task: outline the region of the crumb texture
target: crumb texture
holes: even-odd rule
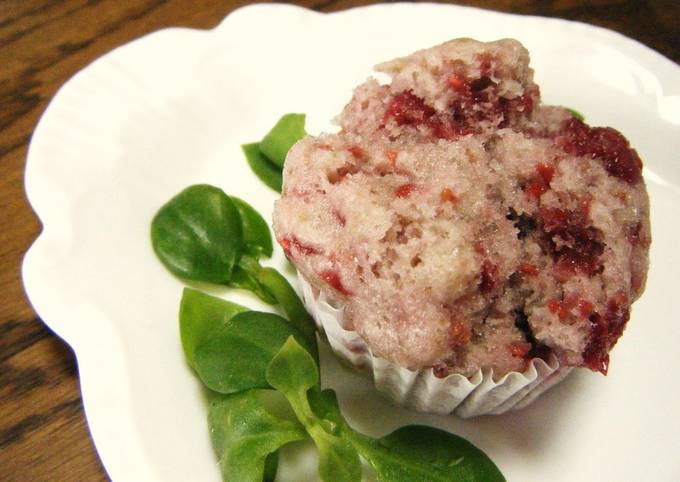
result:
[[[439,377],[454,372],[468,375],[490,367],[496,375],[523,370],[531,358],[555,353],[564,365],[585,366],[606,374],[610,352],[629,319],[630,305],[644,291],[650,241],[648,196],[641,176],[642,160],[624,137],[614,129],[588,126],[562,107],[542,106],[525,47],[512,39],[486,43],[461,38],[377,66],[392,80],[385,86],[372,79],[359,86],[338,119],[341,132],[302,139],[289,153],[285,164],[283,195],[274,208],[274,228],[278,241],[304,278],[345,308],[345,321],[365,339],[375,354],[412,369],[432,366]]]

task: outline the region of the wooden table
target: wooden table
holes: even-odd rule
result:
[[[0,199],[0,419],[0,481],[86,481],[107,480],[96,454],[85,423],[78,382],[78,372],[72,350],[46,328],[26,300],[20,278],[21,257],[40,230],[39,222],[26,202],[23,187],[23,174],[28,143],[37,121],[55,92],[67,79],[94,59],[120,45],[154,30],[172,26],[212,28],[231,10],[250,2],[210,0],[0,0]],[[481,1],[453,2],[518,13],[560,17],[588,22],[613,29],[646,44],[680,63],[680,1],[568,0],[542,1],[486,0]],[[296,3],[321,11],[334,11],[369,3],[363,0],[309,0]]]

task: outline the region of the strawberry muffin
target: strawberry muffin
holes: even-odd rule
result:
[[[305,138],[292,147],[285,163],[283,193],[274,210],[274,228],[279,244],[311,289],[341,311],[340,324],[360,337],[373,355],[409,370],[430,370],[438,379],[454,373],[469,378],[482,369],[495,379],[512,372],[524,372],[532,360],[555,358],[562,367],[584,367],[606,374],[611,350],[625,329],[632,303],[644,292],[650,241],[649,208],[640,157],[621,133],[609,127],[591,127],[565,108],[542,104],[525,47],[510,39],[486,43],[461,38],[380,65],[376,69],[392,78],[386,85],[372,79],[359,86],[339,117],[340,132]]]

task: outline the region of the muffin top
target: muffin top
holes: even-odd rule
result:
[[[344,325],[359,332],[375,354],[410,369],[433,367],[439,377],[454,372],[468,376],[480,369],[492,369],[496,375],[523,370],[530,359],[555,354],[564,365],[585,366],[606,374],[610,350],[620,336],[629,317],[631,303],[644,291],[650,238],[648,198],[641,173],[643,163],[625,138],[615,129],[588,126],[565,108],[541,105],[526,49],[518,42],[509,39],[486,43],[461,38],[377,66],[392,79],[388,85],[371,79],[359,86],[339,118],[340,132],[304,138],[291,149],[285,163],[283,193],[274,210],[274,228],[277,239],[302,276],[344,310]]]

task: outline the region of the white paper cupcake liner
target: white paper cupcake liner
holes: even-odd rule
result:
[[[524,372],[510,372],[494,382],[491,370],[480,371],[469,377],[454,373],[441,379],[436,377],[430,367],[413,371],[374,355],[367,344],[355,331],[344,328],[342,307],[333,307],[323,293],[316,294],[309,283],[300,274],[298,278],[306,307],[315,320],[320,330],[324,332],[332,349],[339,358],[357,370],[368,373],[373,377],[376,388],[396,404],[409,407],[418,411],[443,414],[453,413],[463,418],[484,415],[499,414],[526,406],[544,392],[567,376],[572,367],[562,367],[553,354],[547,362],[538,358],[533,359]]]

